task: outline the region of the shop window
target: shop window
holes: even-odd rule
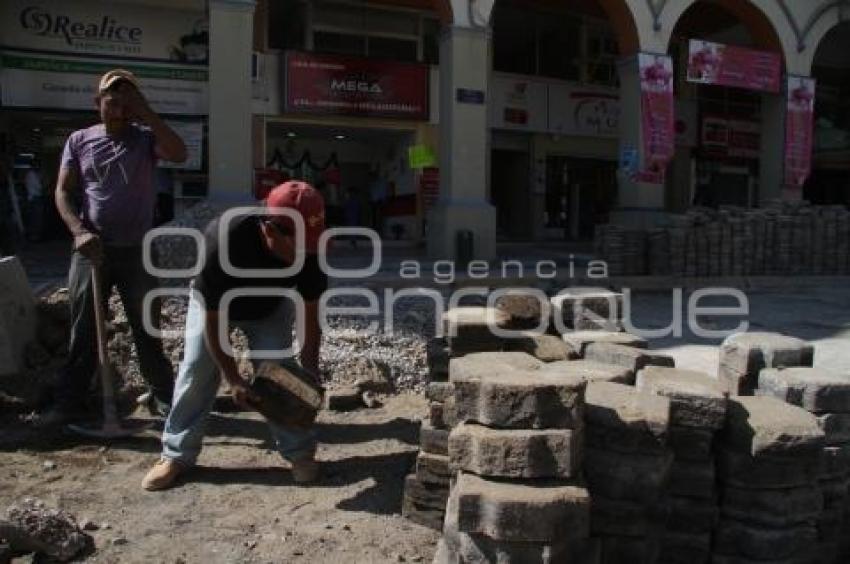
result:
[[[416,42],[408,40],[392,38],[378,37],[369,37],[368,42],[368,56],[374,58],[381,58],[411,62],[416,62],[418,54],[418,47]]]
[[[313,35],[314,50],[317,52],[361,56],[366,55],[366,38],[361,36],[340,33],[320,31],[316,31]]]
[[[304,3],[298,0],[275,0],[268,3],[268,44],[271,49],[290,50],[296,50],[303,49],[305,45],[305,35],[306,23]]]

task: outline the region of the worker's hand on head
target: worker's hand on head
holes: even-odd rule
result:
[[[229,381],[229,382],[234,402],[242,408],[254,410],[259,403],[260,399],[255,393],[250,390],[244,380],[240,378]]]
[[[123,82],[120,87],[120,90],[125,107],[131,118],[146,123],[149,117],[153,112],[143,94],[134,86],[127,82]]]
[[[73,246],[75,251],[79,252],[85,257],[95,264],[100,264],[103,259],[103,247],[102,242],[99,236],[88,231],[84,231],[74,236]]]

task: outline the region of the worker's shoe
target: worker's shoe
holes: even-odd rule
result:
[[[303,484],[314,482],[319,478],[320,472],[320,465],[316,460],[311,457],[295,461],[291,463],[291,471],[293,479],[296,483]]]
[[[141,484],[143,489],[150,491],[158,491],[167,489],[173,486],[178,477],[184,472],[185,466],[173,459],[161,458],[154,466],[143,479]]]

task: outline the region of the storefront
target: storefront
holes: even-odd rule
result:
[[[17,171],[15,181],[20,185],[26,170],[36,167],[43,187],[42,203],[45,219],[35,238],[59,236],[63,231],[51,204],[61,152],[68,135],[75,130],[98,123],[95,101],[97,79],[111,68],[125,68],[135,73],[151,106],[174,127],[186,142],[190,157],[184,164],[173,166],[163,163],[158,175],[161,207],[158,212],[162,220],[206,195],[206,185],[207,45],[206,19],[203,10],[144,7],[130,4],[109,5],[83,0],[56,3],[9,0],[0,7],[0,102],[3,108],[0,129],[4,138],[3,158],[14,163]]]

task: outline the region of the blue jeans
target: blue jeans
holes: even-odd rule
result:
[[[171,410],[165,424],[162,440],[163,444],[162,456],[190,467],[194,464],[201,450],[206,421],[213,405],[221,379],[218,367],[207,348],[203,334],[205,311],[192,291],[187,316],[184,354],[175,386]],[[290,300],[282,299],[281,305],[268,316],[258,320],[233,322],[246,333],[251,350],[279,350],[291,347],[294,310]],[[270,431],[278,450],[282,456],[292,462],[312,457],[315,452],[316,442],[314,430],[305,430],[282,427],[269,422]],[[283,365],[294,363],[294,359],[289,358],[279,361]]]

